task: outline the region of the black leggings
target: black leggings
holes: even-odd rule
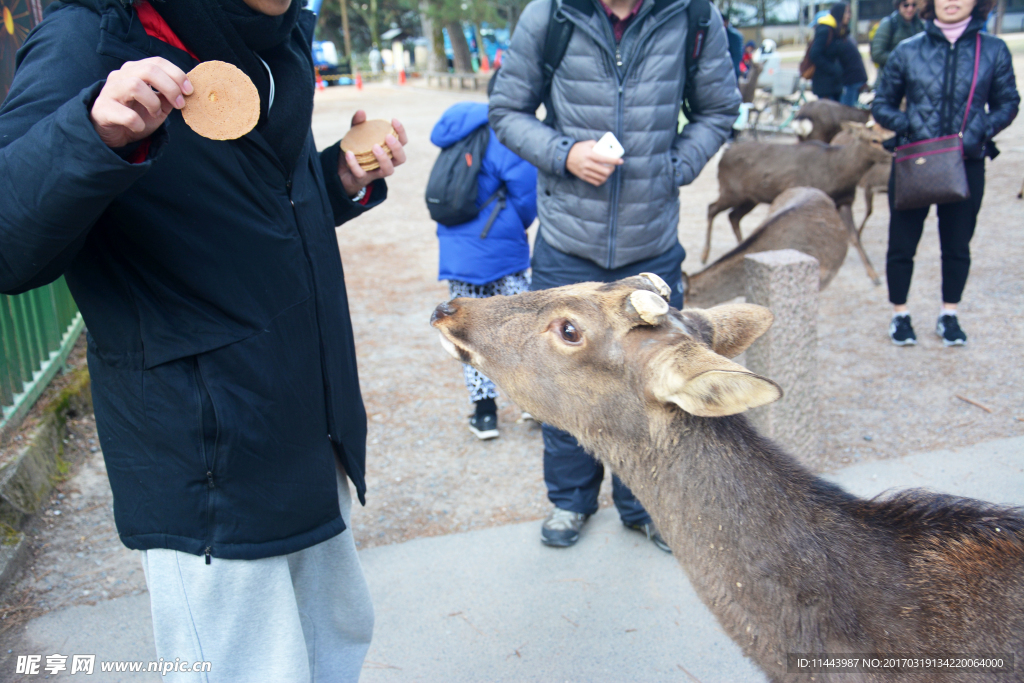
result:
[[[959,202],[937,205],[938,227],[941,251],[943,303],[959,303],[967,279],[971,261],[969,244],[974,234],[977,216],[984,195],[985,174],[984,159],[967,159],[964,163],[971,198]],[[894,305],[905,305],[913,271],[915,254],[930,207],[917,209],[897,210],[893,207],[895,171],[890,176],[888,195],[890,214],[889,239],[886,268],[890,302]]]

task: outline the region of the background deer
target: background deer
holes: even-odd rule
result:
[[[787,674],[787,653],[1014,653],[1019,664],[1024,653],[1024,518],[1020,510],[912,489],[884,499],[862,500],[817,477],[753,429],[741,412],[779,399],[781,388],[731,361],[772,324],[769,310],[745,304],[678,311],[667,307],[668,287],[658,277],[647,274],[608,284],[590,283],[491,299],[458,299],[439,305],[431,318],[448,352],[494,379],[518,405],[543,421],[568,431],[623,480],[647,508],[699,595],[729,635],[772,681],[808,681],[808,674]],[[815,681],[1021,681],[1020,668],[1012,674],[953,674],[941,671],[899,674],[816,674]]]
[[[842,129],[842,123],[847,121],[865,124],[869,121],[871,115],[868,111],[844,105],[828,99],[819,99],[802,105],[797,113],[791,126],[801,142],[809,140],[815,140],[825,143],[831,143],[833,139]]]
[[[873,197],[875,193],[882,192],[887,194],[892,165],[891,159],[886,161],[874,164],[862,177],[857,186],[863,190],[864,194],[866,212],[858,230],[858,236],[862,236],[863,230],[869,217],[873,211]],[[833,138],[831,144],[838,145],[849,144],[853,142],[853,134],[843,130]],[[880,128],[875,128],[884,140],[892,133]]]
[[[700,272],[693,275],[683,274],[686,280],[685,301],[687,306],[705,307],[728,301],[745,293],[744,258],[747,254],[791,248],[815,257],[820,265],[820,290],[826,288],[845,260],[849,242],[846,228],[831,199],[818,189],[800,187],[787,189],[772,202],[768,215],[759,227],[737,247]]]
[[[818,188],[832,198],[847,226],[850,242],[857,250],[869,276],[876,285],[882,283],[861,244],[850,207],[855,197],[858,180],[876,163],[891,161],[891,155],[881,147],[883,136],[879,132],[857,124],[845,123],[843,127],[851,132],[855,142],[841,146],[826,145],[817,141],[788,145],[759,142],[740,142],[729,147],[721,157],[718,168],[720,197],[708,207],[708,225],[705,245],[701,260],[706,264],[710,251],[713,221],[720,212],[730,209],[729,219],[738,242],[743,241],[739,221],[760,203],[770,203],[787,188],[801,186]]]

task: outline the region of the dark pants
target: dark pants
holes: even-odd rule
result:
[[[531,262],[532,270],[531,291],[590,281],[610,282],[647,272],[658,274],[672,288],[671,305],[681,309],[683,300],[681,266],[686,251],[678,243],[665,254],[613,270],[604,269],[591,261],[560,252],[546,243],[541,232],[537,237]],[[604,467],[581,447],[572,435],[544,423],[542,427],[544,446],[544,475],[550,501],[559,508],[583,514],[594,514],[598,508],[598,496],[604,473]],[[613,500],[623,522],[627,524],[642,524],[650,522],[650,516],[628,488],[618,478],[613,476]]]
[[[985,170],[983,159],[969,159],[964,161],[970,196],[965,200],[936,206],[941,253],[942,295],[943,303],[959,303],[968,275],[971,261],[969,243],[973,236],[984,192]],[[895,305],[906,305],[914,265],[914,257],[930,207],[917,209],[897,210],[893,208],[895,175],[894,170],[890,177],[888,194],[890,210],[889,239],[886,268],[890,302]]]

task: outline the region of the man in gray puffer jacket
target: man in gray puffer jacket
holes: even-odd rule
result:
[[[681,132],[678,128],[685,84],[689,0],[582,0],[534,0],[521,15],[490,100],[489,122],[503,144],[538,168],[538,214],[540,225],[532,261],[532,290],[537,290],[585,281],[612,281],[649,271],[662,277],[672,289],[671,305],[682,308],[681,265],[686,253],[678,241],[679,186],[690,184],[729,136],[741,102],[721,16],[713,5],[693,84],[686,91],[691,116]],[[604,469],[568,434],[544,424],[545,480],[554,509],[542,526],[542,542],[555,547],[573,546],[586,519],[595,512]],[[559,2],[555,18],[574,25],[564,56],[553,75],[548,101],[554,114],[551,127],[535,117],[544,96],[544,53],[552,2]],[[625,526],[645,532],[662,550],[668,550],[642,506],[625,486],[613,478],[613,498]],[[594,150],[596,140],[610,130],[626,150],[621,160],[602,156]]]

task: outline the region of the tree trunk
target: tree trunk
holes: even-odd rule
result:
[[[377,45],[379,48],[384,49],[380,44],[380,35],[378,27],[378,0],[370,0],[369,5],[369,27],[371,34],[371,38],[372,44]]]
[[[432,50],[432,58],[436,65],[438,71],[447,72],[448,70],[447,58],[444,47],[444,42],[443,27],[440,21],[434,21],[432,24],[433,45]]]
[[[352,52],[348,13],[347,0],[339,0],[341,15],[344,44],[344,54],[346,59],[349,60],[351,70],[351,60]]]
[[[998,0],[996,10],[996,15],[993,33],[997,35],[1002,33],[1002,28],[1006,7],[1006,0]]]
[[[443,36],[441,40],[441,56],[439,61],[437,48],[440,24],[429,16],[430,8],[427,0],[420,0],[418,7],[420,17],[422,34],[428,41],[426,71],[447,71],[443,50]]]
[[[444,29],[447,29],[449,40],[452,46],[454,67],[455,72],[468,73],[472,73],[472,61],[469,47],[460,22],[456,21],[446,22]]]

